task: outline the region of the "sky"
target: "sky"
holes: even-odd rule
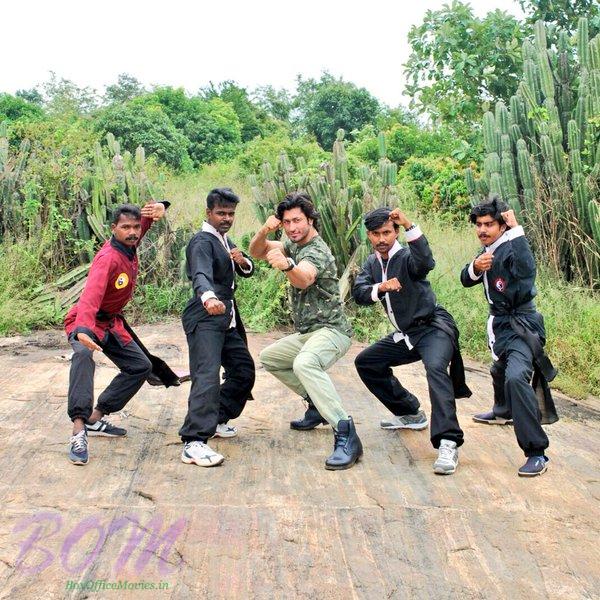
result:
[[[2,15],[0,91],[13,93],[18,89],[28,89],[48,80],[51,72],[80,86],[90,86],[102,93],[106,85],[114,83],[119,73],[128,73],[147,85],[171,85],[195,93],[210,82],[233,80],[249,89],[268,84],[293,90],[297,75],[318,78],[324,70],[366,88],[379,99],[390,106],[405,104],[403,65],[409,55],[407,35],[411,25],[420,25],[427,10],[443,7],[443,0],[305,0],[294,2],[263,0],[161,0],[51,0],[4,2]],[[479,17],[497,8],[522,17],[517,1],[473,0],[469,3]]]

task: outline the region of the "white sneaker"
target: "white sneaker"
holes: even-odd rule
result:
[[[456,442],[448,440],[442,439],[439,447],[437,460],[433,463],[433,473],[446,475],[454,473],[458,464],[458,452]]]
[[[205,467],[211,467],[219,465],[224,461],[224,457],[213,450],[205,443],[201,441],[192,441],[184,444],[184,448],[182,452],[181,459],[185,464],[194,464]]]
[[[419,410],[416,415],[411,415],[393,416],[387,419],[380,421],[380,427],[383,429],[388,429],[392,430],[397,429],[422,430],[428,427],[428,420],[423,410]]]
[[[217,425],[216,431],[212,438],[229,438],[237,436],[237,428],[233,426],[228,425],[227,423]]]

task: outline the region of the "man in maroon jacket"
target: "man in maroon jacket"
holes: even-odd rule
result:
[[[126,430],[110,424],[104,416],[121,410],[140,388],[152,371],[152,362],[133,338],[120,313],[133,296],[138,270],[137,246],[154,221],[162,218],[169,203],[147,203],[141,210],[135,206],[128,204],[118,206],[114,212],[111,226],[112,236],[103,246],[93,260],[83,292],[79,300],[70,310],[65,319],[65,329],[74,352],[71,365],[68,396],[68,414],[73,423],[73,435],[70,440],[69,458],[73,464],[83,465],[88,463],[87,434],[114,437],[126,435]],[[103,352],[121,371],[100,395],[96,406],[93,410],[93,382],[95,367],[93,351]]]

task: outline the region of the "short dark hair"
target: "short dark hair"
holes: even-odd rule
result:
[[[311,219],[313,221],[312,225],[318,230],[318,220],[320,216],[308,194],[304,192],[293,192],[287,194],[282,202],[280,202],[276,209],[276,216],[281,222],[284,212],[299,207],[307,219]]]
[[[493,220],[498,222],[501,225],[505,224],[504,220],[502,217],[501,213],[509,210],[508,205],[497,195],[491,195],[483,202],[473,207],[469,216],[469,219],[472,224],[475,224],[478,217],[487,216],[491,216]]]
[[[377,230],[389,221],[389,217],[392,211],[387,207],[382,207],[373,210],[366,214],[364,218],[364,223],[367,230],[372,231]],[[394,230],[399,231],[399,225],[393,221]]]
[[[210,211],[216,206],[223,206],[229,204],[237,205],[241,199],[228,187],[222,188],[215,188],[210,191],[207,197],[206,202],[207,207]]]
[[[116,225],[119,222],[121,215],[125,215],[135,219],[140,220],[142,216],[141,211],[139,207],[131,204],[121,204],[114,209],[112,215],[112,219],[111,223]]]

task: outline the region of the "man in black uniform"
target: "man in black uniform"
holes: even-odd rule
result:
[[[211,449],[206,442],[210,437],[234,437],[238,432],[227,423],[240,415],[251,392],[255,379],[255,366],[240,331],[241,321],[234,302],[235,274],[245,277],[252,276],[253,262],[236,247],[226,234],[233,224],[238,198],[229,187],[211,190],[207,198],[206,218],[201,230],[190,241],[186,250],[186,268],[194,293],[183,313],[182,320],[189,347],[189,360],[192,383],[188,403],[188,412],[179,433],[185,445],[181,457],[184,463],[208,467],[223,463],[224,457]],[[225,381],[220,383],[219,376],[221,365],[225,370]]]
[[[553,422],[558,419],[546,382],[554,379],[556,372],[542,348],[545,343],[545,329],[542,315],[536,311],[533,299],[537,293],[534,284],[536,273],[535,261],[522,227],[518,225],[514,213],[495,195],[488,201],[474,207],[469,218],[476,227],[477,235],[483,246],[482,250],[472,262],[464,267],[461,273],[461,282],[466,288],[482,283],[490,311],[487,328],[489,345],[494,362],[491,371],[494,383],[495,399],[494,413],[498,410],[506,411],[500,417],[513,417],[516,438],[527,459],[517,473],[521,476],[536,476],[546,472],[548,459],[545,454],[549,441],[541,425],[541,414],[531,377],[544,388],[545,422]]]
[[[369,256],[356,280],[352,291],[355,301],[362,306],[381,302],[394,328],[394,332],[361,352],[354,362],[359,375],[367,387],[394,415],[380,422],[383,429],[425,429],[428,423],[417,398],[402,386],[393,373],[391,367],[423,360],[425,367],[431,403],[431,444],[440,451],[432,469],[438,474],[453,474],[458,464],[458,448],[463,444],[463,434],[457,419],[455,399],[472,395],[464,380],[464,370],[458,346],[458,331],[453,318],[445,309],[436,303],[436,298],[426,277],[435,264],[428,242],[418,226],[412,224],[399,209],[380,208],[368,213],[364,220],[375,253]],[[397,240],[400,225],[404,228],[408,247],[402,247]]]

